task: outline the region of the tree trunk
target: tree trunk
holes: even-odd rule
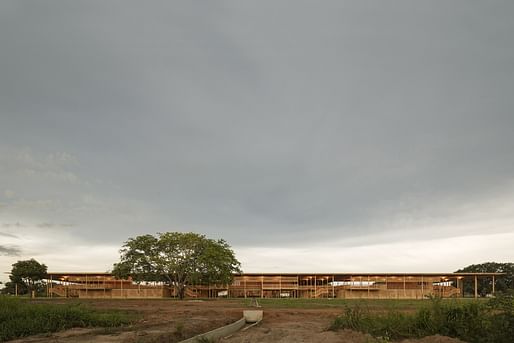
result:
[[[180,300],[183,300],[185,297],[185,292],[186,288],[185,285],[181,284],[177,285],[178,296]]]

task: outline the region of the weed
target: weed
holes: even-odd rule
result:
[[[180,339],[184,338],[184,324],[181,322],[177,322],[175,326],[175,336]]]
[[[201,343],[213,343],[216,342],[212,339],[205,337],[198,337],[196,340],[196,342]]]

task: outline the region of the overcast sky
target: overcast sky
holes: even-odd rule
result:
[[[0,1],[0,271],[9,271],[12,262],[33,257],[53,270],[106,271],[118,257],[118,249],[129,236],[167,231],[193,231],[229,241],[247,272],[300,271],[366,272],[451,271],[472,263],[514,261],[514,3],[510,1],[238,1]]]

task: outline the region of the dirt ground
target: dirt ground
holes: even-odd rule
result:
[[[121,342],[136,343],[169,343],[176,342],[230,323],[242,317],[242,311],[247,308],[242,301],[232,300],[198,301],[177,301],[164,300],[94,300],[80,301],[96,308],[113,308],[137,312],[141,314],[141,319],[129,327],[118,329],[73,329],[53,334],[39,335],[10,342],[50,343],[93,342],[117,343]],[[279,342],[285,343],[294,342],[328,342],[368,343],[376,341],[371,336],[347,330],[336,332],[326,330],[335,317],[342,312],[342,308],[320,308],[313,309],[291,308],[264,308],[264,320],[258,325],[243,332],[239,332],[221,341],[228,343]],[[404,343],[456,343],[461,341],[445,337],[434,336],[416,340],[405,340]],[[52,302],[65,302],[70,300],[58,300]]]

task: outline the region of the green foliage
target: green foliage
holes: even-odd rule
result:
[[[470,343],[510,343],[514,334],[514,299],[510,296],[501,296],[485,303],[476,301],[464,302],[445,302],[440,299],[432,299],[429,306],[420,309],[413,315],[401,313],[397,311],[375,312],[363,307],[347,307],[342,315],[338,316],[329,328],[335,330],[344,328],[363,332],[385,339],[417,338],[436,334],[458,338]]]
[[[12,266],[12,269],[9,277],[11,281],[10,285],[5,285],[13,289],[15,284],[18,284],[18,294],[22,294],[29,293],[33,290],[37,290],[41,287],[41,282],[47,275],[47,267],[45,264],[41,264],[34,259],[15,262]]]
[[[113,274],[118,277],[123,278],[130,276],[136,281],[163,281],[176,288],[180,298],[184,297],[185,287],[193,283],[200,284],[227,284],[231,282],[233,273],[240,272],[240,264],[229,245],[223,240],[217,240],[209,239],[202,235],[194,233],[166,232],[168,233],[160,233],[155,236],[149,235],[137,236],[126,241],[121,250],[121,261],[113,266]]]
[[[514,263],[505,263],[487,262],[480,264],[474,264],[458,270],[456,272],[490,273],[496,272],[501,273],[505,273],[505,275],[496,277],[495,292],[506,292],[510,289],[514,289]],[[479,278],[478,283],[478,292],[483,296],[492,293],[492,278]],[[464,280],[464,293],[474,294],[474,282],[471,280]]]
[[[0,292],[0,294],[4,294],[13,295],[16,293],[16,284],[13,282],[6,282],[4,287]],[[28,290],[27,286],[23,283],[18,283],[18,294],[21,295],[28,294]]]
[[[55,304],[38,304],[22,299],[11,297],[0,297],[0,342],[36,334],[54,332],[74,327],[117,327],[130,323],[133,318],[128,314],[117,311],[96,311],[83,306],[79,304],[59,305]]]

